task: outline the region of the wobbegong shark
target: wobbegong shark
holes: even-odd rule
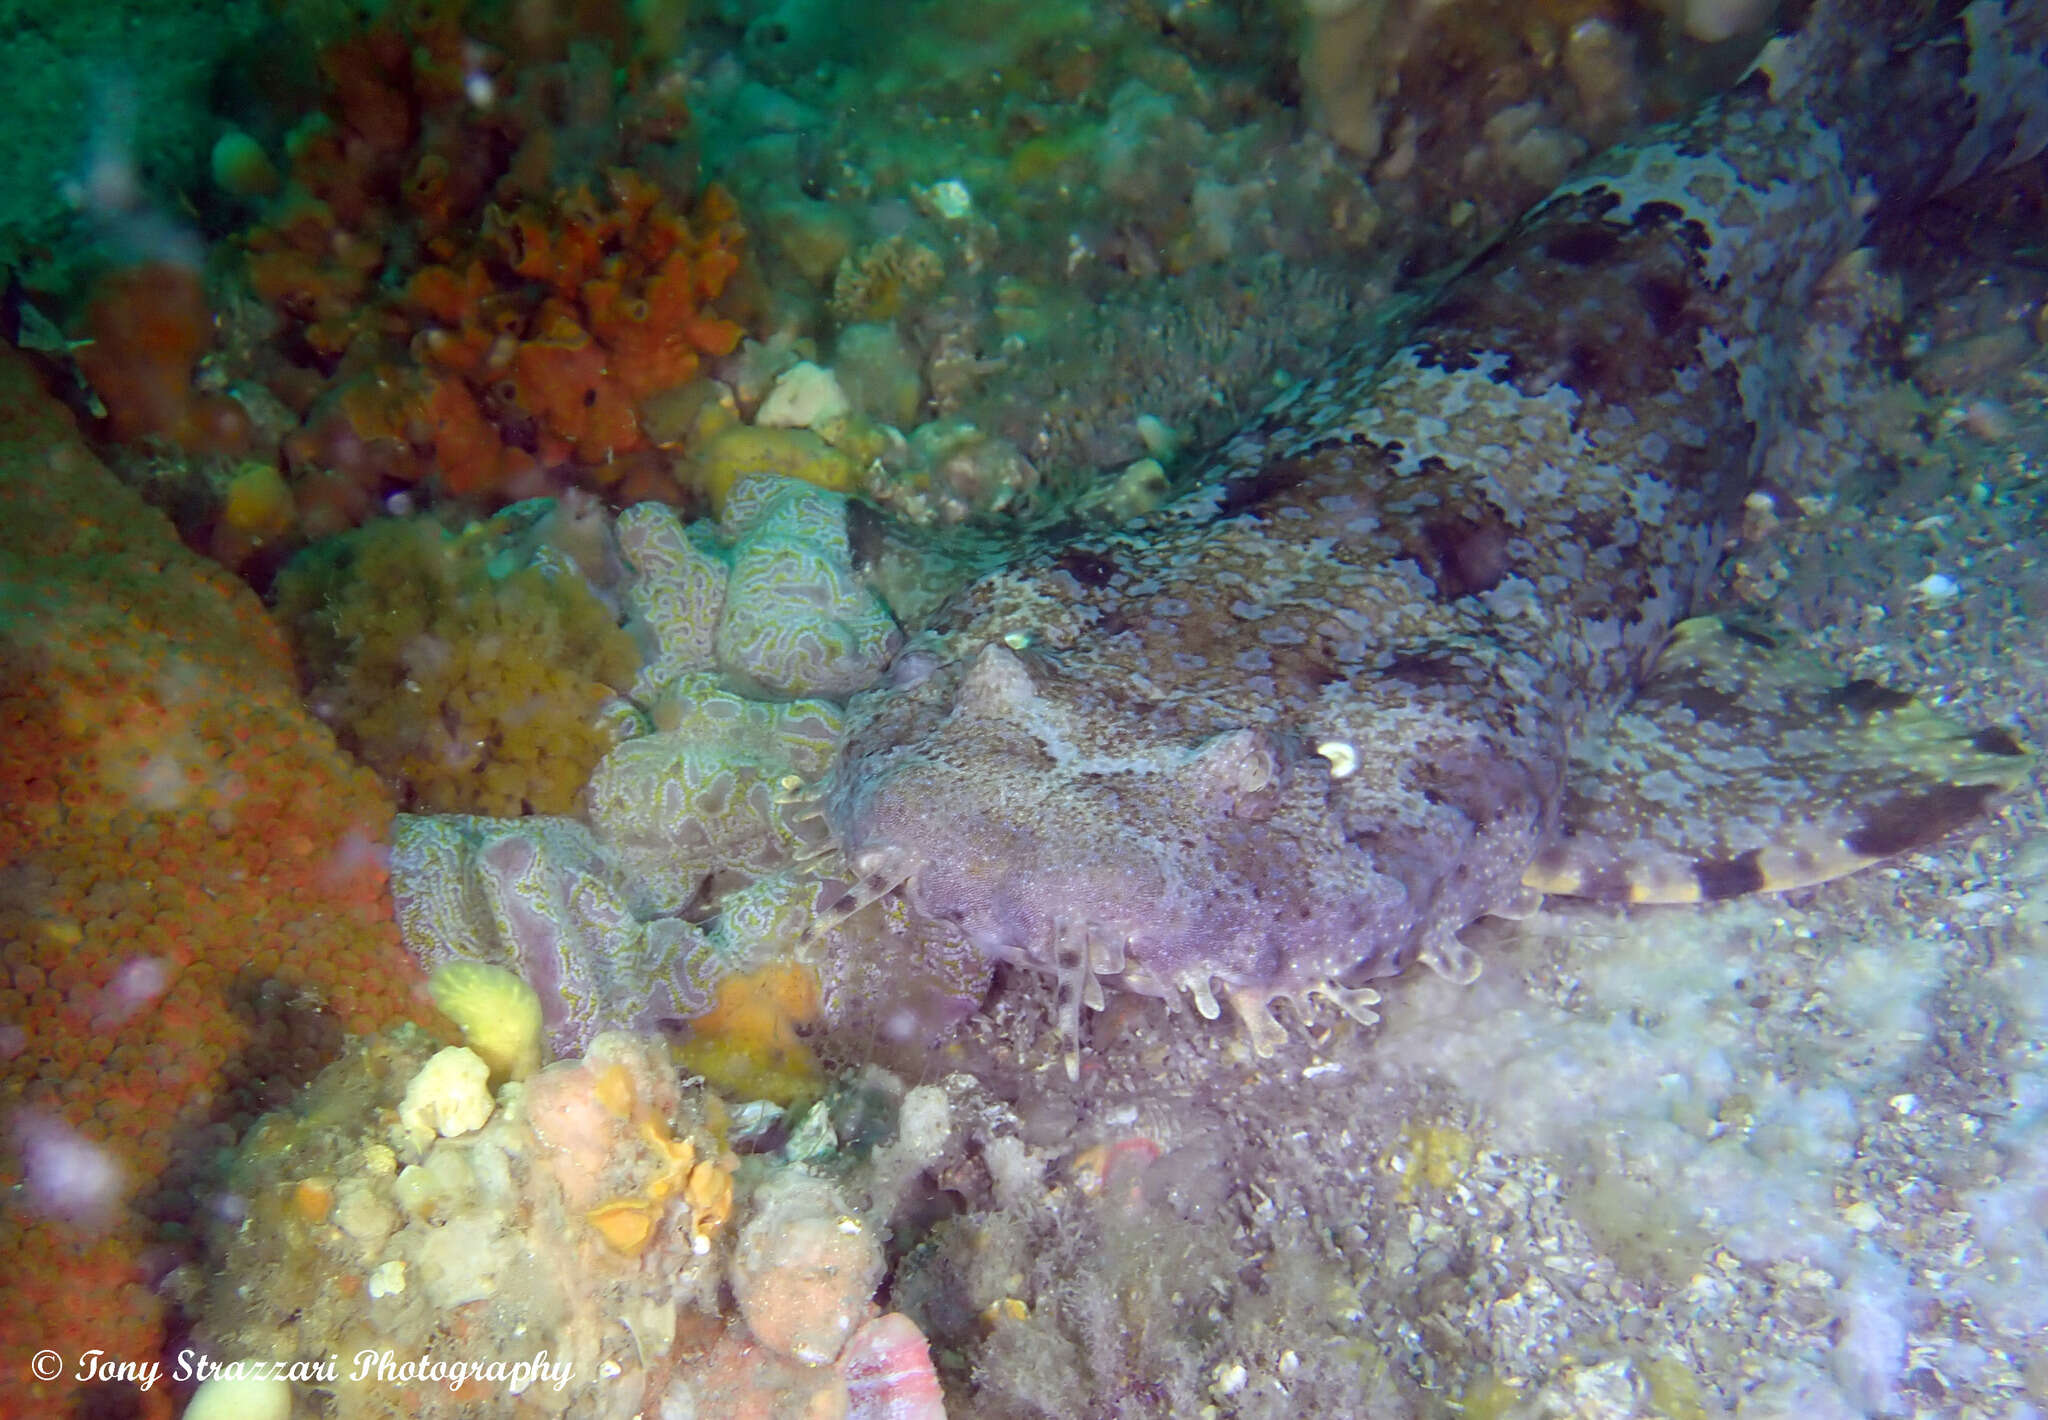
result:
[[[1909,693],[1836,675],[1769,623],[1711,610],[1720,561],[1766,451],[1787,423],[1790,357],[1809,298],[1877,216],[2038,152],[2048,140],[2048,4],[1985,0],[1959,8],[1822,2],[1721,97],[1592,160],[1451,280],[1397,346],[1342,351],[1230,437],[1169,504],[1128,525],[1042,546],[964,588],[907,643],[883,686],[859,697],[821,806],[849,865],[848,907],[891,893],[986,954],[1053,974],[1072,1074],[1083,1006],[1101,1008],[1105,986],[1236,1013],[1262,1055],[1285,1037],[1271,1005],[1319,995],[1370,1021],[1374,981],[1420,963],[1461,981],[1479,969],[1460,932],[1480,917],[1526,912],[1541,893],[1630,902],[1694,902],[1822,882],[1939,838],[1984,815],[2032,761],[2006,729],[1951,724]]]

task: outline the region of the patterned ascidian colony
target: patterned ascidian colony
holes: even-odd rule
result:
[[[824,846],[816,810],[787,787],[821,779],[835,754],[842,719],[834,699],[874,682],[901,638],[885,608],[854,576],[846,531],[847,497],[793,478],[749,475],[728,492],[716,533],[688,529],[672,507],[637,503],[615,519],[621,579],[605,584],[640,652],[629,698],[613,698],[603,711],[604,756],[578,777],[577,816],[527,795],[528,814],[402,813],[392,829],[392,886],[405,942],[430,969],[459,961],[505,967],[536,984],[552,1049],[575,1055],[602,1029],[647,1029],[734,1008],[721,994],[730,977],[787,963],[820,887],[800,871]],[[613,548],[611,517],[592,511],[565,520]],[[567,501],[532,523],[536,547],[547,553]],[[465,537],[523,516],[520,504]],[[560,580],[580,583],[581,572],[559,567]]]
[[[0,1110],[12,1120],[0,1229],[0,1270],[16,1293],[0,1322],[0,1415],[64,1414],[73,1383],[35,1383],[27,1357],[52,1336],[89,1336],[116,1357],[155,1356],[162,1343],[162,1304],[150,1284],[181,1255],[198,1211],[195,1168],[334,1056],[343,1034],[431,1016],[391,916],[381,855],[392,812],[373,781],[300,706],[286,648],[252,593],[180,545],[167,523],[96,463],[18,355],[0,355],[0,804],[0,863]],[[141,1395],[142,1414],[168,1415],[171,1401],[161,1387]]]
[[[1052,548],[970,587],[899,659],[890,690],[856,701],[829,817],[871,896],[901,886],[915,911],[957,926],[979,949],[1056,974],[1068,1040],[1109,983],[1217,1012],[1227,997],[1263,1054],[1281,1037],[1269,1004],[1321,992],[1369,1021],[1373,981],[1419,960],[1458,980],[1479,969],[1457,932],[1480,915],[1525,909],[1537,890],[1632,901],[1691,901],[1822,881],[1965,824],[2024,772],[2028,758],[2007,732],[1946,727],[1910,696],[1811,668],[1771,629],[1696,618],[1733,515],[1779,429],[1781,352],[1817,281],[1860,240],[1874,198],[1901,204],[2039,148],[2041,21],[1982,2],[1941,42],[1866,55],[1884,30],[1824,10],[1720,101],[1591,163],[1453,283],[1390,360],[1354,351],[1288,393],[1226,445],[1191,491],[1157,514],[1109,535]],[[1592,738],[1629,703],[1616,744]],[[1889,15],[1909,35],[1920,7]]]

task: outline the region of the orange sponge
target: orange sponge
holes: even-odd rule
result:
[[[797,1030],[818,1021],[820,1006],[818,981],[811,968],[793,963],[774,963],[723,981],[713,1008],[690,1023],[690,1035],[674,1049],[679,1064],[729,1095],[795,1106],[819,1094],[823,1074],[816,1058]]]

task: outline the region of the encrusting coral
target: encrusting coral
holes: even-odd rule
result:
[[[770,701],[840,700],[875,683],[902,638],[888,608],[856,572],[848,531],[849,498],[791,470],[739,471],[730,486],[720,483],[722,512],[713,534],[702,523],[692,532],[672,510],[646,503],[624,510],[616,522],[624,558],[633,570],[622,593],[632,631],[641,644],[645,665],[632,696],[663,729],[689,716],[697,691],[677,691],[691,672],[719,672],[732,692]],[[742,428],[730,433],[794,439],[801,431]],[[671,717],[661,710],[664,700],[684,703]]]
[[[632,1415],[841,1416],[851,1420],[943,1420],[945,1406],[924,1336],[910,1317],[876,1307],[884,1263],[880,1215],[893,1208],[951,1133],[944,1091],[913,1091],[929,1124],[882,1148],[818,1165],[732,1149],[726,1105],[700,1081],[682,1078],[661,1036],[610,1032],[593,1037],[586,1052],[485,1097],[472,1086],[477,1065],[408,1027],[356,1042],[287,1109],[266,1117],[245,1139],[228,1173],[235,1220],[214,1229],[215,1272],[197,1309],[198,1340],[219,1359],[306,1363],[367,1348],[441,1367],[431,1375],[342,1374],[301,1385],[339,1416],[533,1414],[623,1420]],[[406,1110],[441,1097],[445,1061],[470,1078],[430,1128],[407,1128]]]
[[[513,510],[454,535],[429,518],[386,519],[314,546],[295,559],[278,579],[278,613],[293,638],[312,706],[366,764],[383,776],[407,808],[507,815],[567,812],[610,741],[598,718],[604,703],[633,685],[638,650],[583,579],[557,560],[525,558],[507,544],[511,534],[530,525],[536,509]]]
[[[429,970],[464,962],[503,968],[535,984],[548,1041],[557,1056],[578,1054],[596,1033],[613,1028],[649,1029],[695,1015],[711,1006],[716,985],[732,968],[713,941],[681,917],[652,915],[641,889],[600,848],[580,821],[550,816],[498,819],[458,815],[400,816],[393,829],[391,855],[392,892],[406,943]]]
[[[840,740],[842,713],[829,699],[756,700],[732,688],[772,679],[787,690],[816,680],[840,693],[871,678],[899,636],[886,610],[853,576],[842,497],[794,479],[756,475],[740,482],[719,532],[736,538],[730,581],[721,539],[660,504],[635,504],[613,522],[521,504],[493,521],[525,531],[493,540],[492,567],[533,559],[569,584],[590,574],[589,595],[617,603],[645,658],[629,694],[608,700],[601,735],[620,735],[572,797],[574,810],[522,817],[451,814],[402,815],[395,831],[391,870],[406,942],[429,968],[498,968],[534,983],[545,1031],[557,1053],[574,1053],[597,1031],[692,1022],[692,1068],[746,1096],[787,1101],[816,1091],[819,1069],[792,1027],[817,1019],[818,981],[798,961],[804,923],[844,892],[810,869],[824,847],[821,821],[807,788],[827,773]],[[289,602],[311,607],[313,596],[286,577]],[[558,522],[576,531],[566,554]],[[338,608],[329,600],[317,612],[332,623]],[[330,627],[321,627],[322,645],[340,645]],[[365,618],[374,631],[392,618]]]
[[[522,1394],[536,1413],[625,1418],[665,1384],[679,1316],[715,1310],[737,1160],[723,1145],[724,1107],[713,1095],[682,1084],[659,1037],[605,1034],[584,1054],[489,1095],[457,1088],[459,1110],[435,1113],[433,1128],[407,1128],[406,1109],[445,1090],[432,1077],[463,1050],[440,1050],[416,1030],[361,1040],[288,1111],[266,1117],[243,1142],[228,1183],[248,1214],[215,1239],[222,1266],[202,1306],[202,1335],[212,1355],[294,1362],[393,1346],[398,1357],[472,1368],[439,1384],[373,1373],[324,1383],[341,1415],[460,1416],[512,1406]],[[559,1380],[512,1371],[539,1353],[563,1367]]]
[[[616,524],[622,554],[634,573],[624,592],[628,629],[642,647],[643,665],[631,696],[640,705],[652,707],[663,688],[684,673],[715,667],[714,642],[726,595],[726,568],[690,538],[676,510],[659,503],[641,503],[621,511]]]
[[[200,1215],[212,1150],[334,1055],[343,1035],[432,1015],[391,916],[381,850],[392,814],[373,777],[350,761],[299,703],[287,647],[249,590],[181,545],[167,522],[97,463],[21,357],[0,347],[0,804],[0,1084],[15,1149],[1,1165],[0,1266],[12,1292],[0,1320],[0,1414],[66,1413],[81,1389],[69,1378],[37,1382],[28,1355],[60,1335],[84,1338],[122,1358],[154,1357],[162,1346],[163,1303],[151,1286]],[[167,1415],[172,1401],[162,1388],[139,1393],[137,1415]]]
[[[775,703],[751,700],[726,690],[715,676],[692,671],[666,687],[656,715],[670,727],[626,739],[604,756],[591,777],[586,797],[588,818],[601,845],[643,884],[651,902],[667,912],[684,909],[720,874],[759,876],[815,850],[823,832],[815,812],[790,799],[785,784],[818,778],[829,766],[843,727],[838,708],[821,699]]]

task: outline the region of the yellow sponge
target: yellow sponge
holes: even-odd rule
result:
[[[490,1067],[492,1086],[507,1080],[523,1080],[540,1069],[542,1053],[542,1017],[539,997],[531,985],[506,968],[474,962],[452,962],[433,972],[427,986],[436,1006],[459,1027],[466,1045]]]
[[[673,1046],[674,1057],[684,1069],[704,1077],[714,1088],[741,1099],[768,1099],[789,1107],[793,1115],[822,1092],[823,1070],[797,1028],[814,1023],[820,1015],[819,984],[811,968],[793,963],[771,963],[748,973],[730,977],[720,984],[715,1006],[690,1022],[690,1034]]]
[[[727,495],[741,478],[754,474],[772,474],[795,478],[835,492],[852,493],[859,486],[859,469],[851,458],[809,430],[738,425],[719,432],[694,453],[694,484],[709,500],[714,513],[722,512]]]

